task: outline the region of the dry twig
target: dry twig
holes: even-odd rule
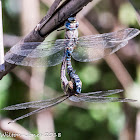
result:
[[[32,137],[30,132],[23,127],[16,123],[11,124],[13,125],[8,125],[7,126],[8,122],[12,121],[9,119],[0,119],[0,130],[3,131],[3,135],[5,135],[5,137],[9,135],[9,138],[11,136],[13,138],[20,140],[34,140],[34,138]]]

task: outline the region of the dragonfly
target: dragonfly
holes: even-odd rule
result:
[[[69,49],[70,54],[76,61],[85,62],[89,62],[94,61],[100,59],[117,51],[128,43],[128,41],[136,36],[140,33],[140,30],[133,28],[129,28],[120,30],[116,32],[100,34],[78,37],[78,28],[79,24],[75,17],[69,17],[65,24],[66,32],[65,39],[59,39],[51,41],[41,42],[27,42],[19,43],[14,46],[6,53],[5,57],[5,61],[12,64],[27,66],[36,67],[48,67],[57,65],[63,61],[65,59],[66,55],[66,49],[68,50]]]
[[[36,113],[41,111],[46,108],[49,108],[61,103],[62,102],[68,99],[74,102],[97,102],[101,103],[110,102],[135,102],[136,100],[124,98],[110,97],[105,97],[107,96],[122,92],[124,91],[122,89],[118,89],[105,91],[100,91],[85,93],[81,93],[77,94],[76,91],[71,84],[73,84],[73,81],[68,81],[67,79],[65,69],[66,71],[66,61],[65,59],[62,63],[61,68],[61,79],[62,87],[64,91],[65,94],[55,98],[44,100],[28,102],[14,105],[9,106],[2,109],[3,110],[15,110],[31,108],[35,108],[36,109],[31,112],[26,114],[15,119],[8,123],[13,123],[26,117],[28,117]]]
[[[58,39],[54,41],[42,42],[44,43],[38,42],[28,42],[20,43],[11,48],[9,52],[5,55],[5,61],[12,64],[28,66],[37,67],[46,66],[54,66],[60,63],[65,59],[67,60],[67,72],[69,76],[70,79],[74,81],[76,86],[75,85],[76,91],[77,93],[81,93],[82,83],[79,77],[75,72],[73,69],[71,62],[71,55],[76,61],[87,62],[94,61],[102,58],[115,52],[126,45],[130,39],[131,39],[140,33],[140,30],[132,28],[129,28],[125,29],[115,32],[102,34],[79,37],[78,39],[78,28],[79,24],[75,17],[71,17],[66,21],[65,26],[66,30],[65,39]]]
[[[107,97],[106,96],[124,91],[119,89],[104,91],[100,91],[85,93],[81,93],[82,83],[80,79],[73,69],[71,62],[71,55],[76,61],[87,62],[94,61],[102,58],[115,52],[126,45],[128,41],[140,33],[139,29],[130,28],[124,29],[117,32],[103,34],[86,36],[80,37],[78,39],[78,31],[77,29],[79,25],[78,21],[74,17],[70,17],[66,23],[65,22],[66,32],[65,39],[59,39],[55,41],[51,41],[43,43],[39,42],[26,42],[18,44],[11,48],[9,52],[5,56],[5,61],[13,64],[20,65],[37,67],[44,66],[53,66],[58,64],[62,62],[61,69],[61,83],[65,94],[55,98],[41,101],[36,101],[24,103],[19,104],[6,107],[2,110],[13,110],[31,108],[39,108],[31,112],[13,120],[10,123],[24,118],[34,114],[42,110],[56,105],[68,99],[75,102],[79,102],[83,101],[88,102],[130,102],[136,101],[137,100],[123,98]],[[69,76],[70,80],[69,82],[66,76],[66,66],[67,68],[67,72]]]

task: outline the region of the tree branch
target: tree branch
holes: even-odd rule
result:
[[[67,0],[58,8],[57,8],[55,12],[44,25],[39,31],[34,29],[33,30],[32,32],[31,32],[20,41],[19,43],[28,42],[43,42],[46,36],[48,35],[55,30],[62,26],[67,19],[68,17],[73,16],[79,12],[82,8],[90,2],[93,0]],[[0,79],[4,78],[2,77],[9,73],[12,69],[16,67],[16,65],[5,62],[5,70],[4,72],[0,72]],[[11,56],[12,57],[16,59],[17,57],[21,57],[19,56],[14,54],[10,54]],[[44,17],[40,22],[39,24],[41,24],[46,18]],[[18,47],[22,47],[22,44],[21,46]]]
[[[56,10],[52,16],[47,22],[48,23],[44,25],[39,32],[42,37],[43,35],[43,37],[48,35],[49,34],[53,31],[62,26],[67,19],[68,17],[76,15],[81,9],[82,11],[82,8],[90,2],[93,0],[66,0],[60,7],[56,9]]]
[[[52,16],[60,3],[62,0],[55,0],[50,8],[47,13],[47,14],[41,21],[37,26],[36,29],[39,30],[43,27]]]

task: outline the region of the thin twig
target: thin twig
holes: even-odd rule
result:
[[[140,130],[140,112],[137,112],[136,121],[137,122],[136,125],[135,140],[140,140],[140,132],[139,134]]]
[[[30,132],[20,125],[16,123],[14,123],[10,125],[8,125],[8,121],[9,122],[12,120],[10,119],[0,119],[0,130],[4,133],[0,135],[2,136],[2,135],[6,135],[4,136],[2,137],[6,137],[7,134],[8,137],[8,134],[10,138],[10,135],[12,139],[13,138],[20,140],[34,140],[34,139],[31,134]]]
[[[36,121],[38,128],[38,133],[41,134],[45,134],[46,132],[49,133],[55,133],[54,125],[53,114],[51,110],[52,109],[45,109],[45,110],[37,114],[37,121],[36,119],[37,123]],[[55,140],[55,137],[50,137],[46,135],[43,135],[38,138],[41,140],[46,140],[44,139],[51,140]]]
[[[31,77],[29,73],[24,69],[19,68],[15,68],[17,69],[12,71],[24,84],[29,87],[30,86],[30,82],[28,81],[30,81],[30,77]]]

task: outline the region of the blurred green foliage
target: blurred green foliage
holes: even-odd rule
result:
[[[95,83],[98,82],[101,77],[100,71],[96,66],[86,65],[78,74],[81,80],[81,82],[82,80],[86,88],[86,85],[90,85]]]
[[[8,75],[4,77],[3,80],[0,81],[0,109],[1,109],[6,105],[5,102],[6,104],[5,100],[7,100],[8,96],[8,91],[11,84],[11,79],[10,75]]]
[[[18,1],[16,0],[11,0],[13,1],[8,0],[4,0],[3,2],[2,0],[3,8],[3,31],[6,33],[11,34],[20,35],[21,30],[20,29],[20,14],[19,16],[20,9],[20,5]]]
[[[135,11],[132,6],[128,3],[125,3],[120,6],[119,14],[119,18],[121,22],[125,25],[135,26],[137,22],[136,14]]]
[[[140,11],[140,4],[139,0],[129,0],[134,7],[139,11]]]
[[[121,103],[117,103],[97,104],[93,103],[87,104],[85,103],[87,109],[71,106],[63,103],[55,107],[54,120],[56,133],[61,131],[62,135],[61,139],[68,140],[78,140],[76,139],[85,140],[85,139],[92,140],[117,140],[123,128],[124,128],[125,118]],[[114,74],[111,70],[103,60],[95,64],[91,63],[83,63],[72,60],[73,66],[80,78],[83,84],[82,92],[89,92],[99,90],[106,90],[118,88],[122,88],[119,82]],[[29,101],[29,88],[16,76],[11,72],[0,81],[0,108],[10,105],[18,103],[25,102]],[[4,33],[18,35],[20,35],[21,31],[20,26],[20,7],[21,5],[17,2],[20,0],[3,0],[3,19]],[[61,87],[60,78],[60,70],[61,64],[54,67],[47,68],[46,72],[45,81],[45,85],[63,94]],[[135,13],[132,7],[127,3],[122,3],[119,9],[119,18],[120,22],[129,27],[138,27],[137,23]],[[94,8],[94,13],[91,13],[90,20],[94,20],[94,24],[100,32],[102,32],[107,29],[102,29],[97,19],[99,14],[110,10],[109,1],[103,1]],[[134,79],[136,79],[137,87],[139,86],[140,82],[140,73],[139,66],[136,62],[132,67],[131,60],[129,60],[124,63],[128,66],[129,70],[128,70]],[[13,119],[28,112],[30,110],[23,110],[21,111],[17,110],[15,111],[1,111],[1,117],[9,117]],[[29,126],[30,118],[26,118],[18,122],[33,133],[38,133],[34,123],[31,128]],[[64,38],[64,32],[59,33],[56,32],[50,35],[48,40],[53,40],[57,38]],[[41,2],[41,16],[45,15],[48,8]],[[21,67],[23,69],[30,73],[29,68]],[[6,138],[0,138],[2,140],[11,140]],[[140,0],[136,2],[140,4]],[[137,69],[137,74],[135,73]],[[137,94],[139,90],[138,88]]]

